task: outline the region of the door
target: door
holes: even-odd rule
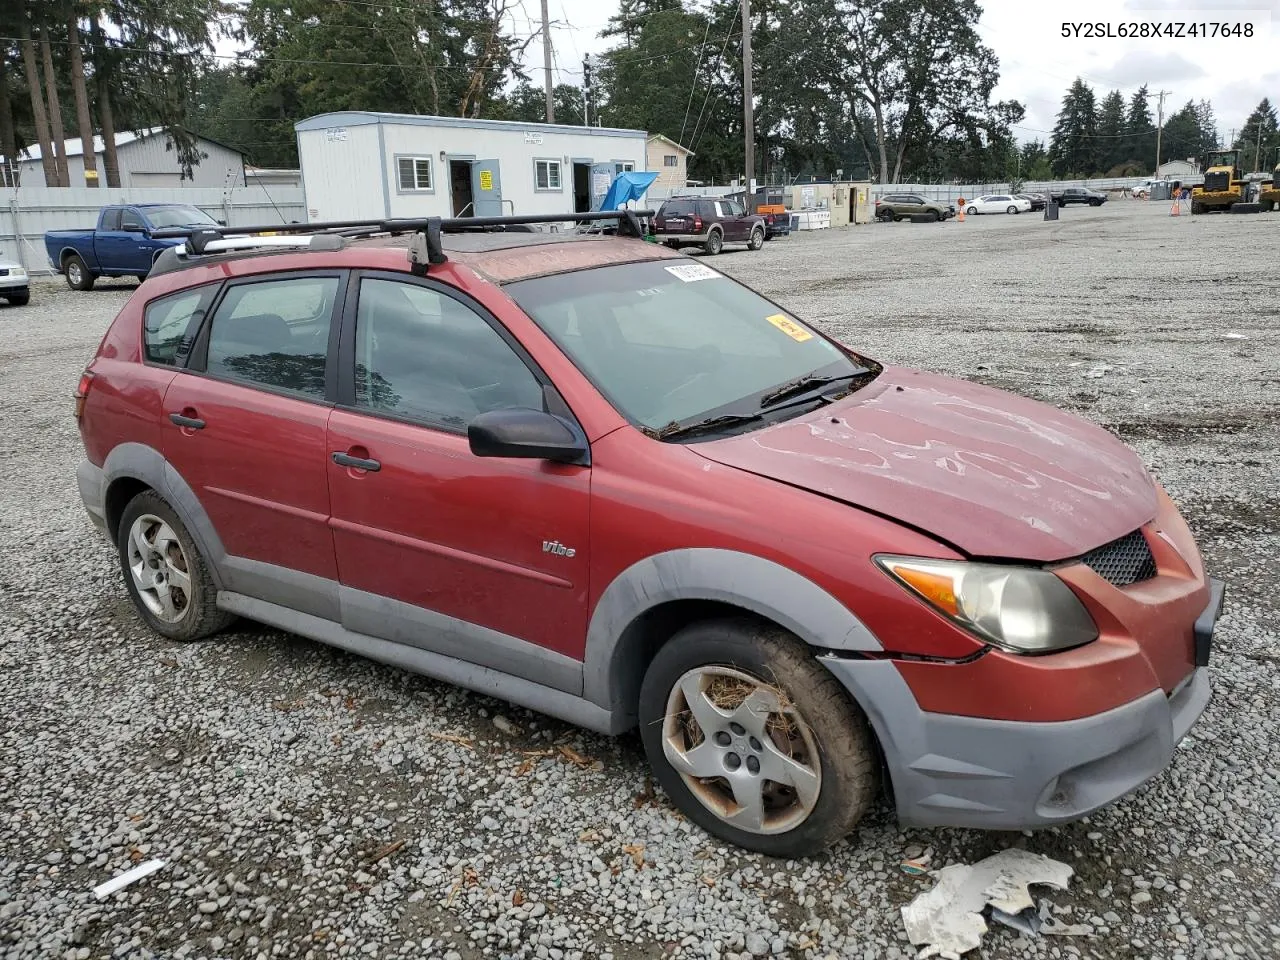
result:
[[[718,202],[725,231],[725,239],[739,242],[748,240],[751,229],[755,221],[747,215],[744,205],[736,200],[724,200]]]
[[[341,401],[328,423],[329,487],[342,596],[342,619],[348,629],[475,662],[571,691],[580,681],[580,661],[585,641],[588,577],[589,468],[537,460],[478,458],[470,452],[465,425],[480,412],[509,407],[543,408],[545,379],[493,318],[462,294],[429,279],[408,282],[402,274],[365,274],[349,301],[343,329]]]
[[[908,195],[904,197],[903,208],[912,215],[920,215],[926,212],[924,198],[916,195]]]
[[[113,233],[108,253],[104,254],[98,246],[95,238],[95,250],[98,254],[100,265],[106,268],[104,272],[130,274],[145,274],[150,270],[152,250],[147,241],[147,227],[140,213],[135,208],[124,208],[119,211],[119,231]]]
[[[331,413],[330,338],[346,278],[339,271],[313,275],[279,275],[228,285],[195,342],[189,367],[174,378],[165,394],[162,450],[168,462],[190,485],[210,519],[228,556],[222,565],[227,589],[337,620],[337,567],[328,519],[326,424]]]
[[[474,215],[478,217],[495,217],[503,215],[502,191],[499,164],[498,160],[476,160],[471,163],[472,179],[472,191]]]
[[[474,216],[473,204],[474,200],[472,182],[473,173],[471,160],[464,159],[450,159],[448,163],[452,217]]]
[[[592,163],[590,170],[590,189],[591,211],[598,211],[601,207],[604,198],[614,179],[614,163]]]

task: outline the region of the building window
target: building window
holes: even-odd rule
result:
[[[543,191],[558,191],[562,189],[561,168],[561,162],[557,160],[535,160],[535,189]]]
[[[664,155],[664,166],[673,168],[678,166],[678,155]]]
[[[398,189],[403,192],[412,191],[429,191],[433,189],[431,159],[427,157],[399,156],[397,160],[398,170]]]

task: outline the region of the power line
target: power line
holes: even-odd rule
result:
[[[730,19],[730,26],[717,57],[717,64],[722,63],[725,52],[734,32],[741,6],[741,0],[739,0]],[[712,91],[713,84],[709,83],[699,115],[694,128],[689,149],[691,153],[696,153],[696,146],[700,141],[701,135],[697,131]],[[716,99],[717,103],[721,92],[717,91]]]
[[[689,116],[698,78],[701,68],[703,54],[705,50],[712,19],[708,16],[703,41],[699,48],[699,58],[691,79],[690,90],[686,108],[686,113],[683,120],[679,139],[677,143],[683,145],[683,137]]]

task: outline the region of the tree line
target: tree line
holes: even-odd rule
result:
[[[1244,171],[1268,170],[1279,160],[1280,140],[1276,112],[1268,98],[1263,98],[1241,129],[1223,139],[1210,100],[1189,101],[1165,117],[1161,127],[1153,105],[1154,96],[1144,84],[1126,100],[1119,90],[1110,91],[1099,102],[1093,88],[1077,77],[1066,93],[1048,144],[1036,140],[1022,146],[1023,174],[1028,179],[1147,176],[1155,169],[1158,132],[1160,161],[1184,160],[1201,164],[1209,153],[1227,144],[1242,151],[1241,166]]]
[[[162,127],[186,171],[200,161],[197,134],[236,147],[258,166],[296,166],[295,122],[331,110],[369,110],[538,122],[544,119],[545,94],[520,67],[523,52],[541,36],[519,0],[116,0],[29,0],[0,10],[0,154],[11,159],[31,143],[40,145],[47,184],[68,184],[64,139],[104,136],[103,183],[119,185],[113,149],[116,131]],[[1154,166],[1156,127],[1149,90],[1097,96],[1081,79],[1071,84],[1049,140],[1019,144],[1013,133],[1026,116],[1021,102],[995,99],[999,61],[978,36],[976,0],[756,0],[751,4],[757,177],[775,183],[813,176],[897,182],[974,181],[1145,174]],[[742,178],[744,163],[741,0],[623,0],[602,33],[611,46],[592,61],[589,84],[582,65],[557,57],[562,72],[575,80],[555,87],[556,121],[641,129],[666,135],[691,150],[690,177],[711,182]],[[1200,157],[1219,143],[1210,102],[1199,100],[1165,117],[1162,158]],[[1274,110],[1265,99],[1237,137],[1266,163],[1280,145]],[[213,41],[226,37],[243,53],[218,55]],[[92,150],[86,151],[86,171],[96,168]]]

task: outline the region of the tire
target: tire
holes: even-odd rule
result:
[[[72,254],[64,261],[64,271],[69,287],[74,290],[81,291],[91,290],[96,279],[78,254]]]
[[[877,212],[877,218],[885,222],[896,222],[892,209],[886,209]]]
[[[1275,201],[1271,200],[1264,200],[1259,203],[1262,212],[1271,212],[1275,207]]]
[[[1231,213],[1236,214],[1251,214],[1261,212],[1261,204],[1254,202],[1250,203],[1235,203],[1229,208]]]
[[[1100,207],[1103,201],[1099,200],[1091,200],[1089,202],[1090,206],[1095,207]]]
[[[977,215],[978,211],[976,207],[971,206],[966,210],[967,215],[972,216]]]
[[[1006,213],[1012,215],[1016,215],[1019,211],[1017,205],[1011,205],[1007,208]]]
[[[723,250],[723,238],[722,233],[718,230],[712,230],[709,235],[708,239],[704,245],[704,249],[708,255],[718,255]]]
[[[926,222],[937,223],[941,218],[938,211],[930,210],[926,216]]]
[[[638,707],[641,736],[655,777],[680,810],[708,833],[741,847],[773,857],[796,858],[816,854],[849,833],[871,805],[878,783],[877,753],[867,721],[836,680],[798,639],[780,628],[750,620],[700,621],[681,630],[659,650],[644,675]],[[689,703],[697,703],[704,719],[720,728],[707,733],[694,717]],[[670,757],[683,768],[691,753],[704,747],[709,748],[681,773]],[[729,777],[740,788],[744,800],[757,799],[760,807],[738,802]],[[794,778],[791,784],[768,778],[769,771]],[[707,777],[691,772],[700,769],[716,771]],[[765,710],[750,710],[745,700]]]
[[[5,294],[4,296],[8,303],[14,306],[24,306],[29,303],[30,293],[29,289],[24,291]]]
[[[1191,213],[1194,215],[1199,215],[1205,213],[1205,207],[1201,202],[1192,200],[1191,205]]]
[[[765,240],[764,229],[757,227],[752,230],[748,243],[748,249],[752,251],[758,251],[763,247]]]
[[[117,535],[118,555],[127,589],[139,615],[151,630],[171,640],[194,641],[216,633],[235,621],[234,615],[218,609],[216,603],[217,590],[204,559],[176,513],[156,492],[148,490],[135,496],[122,513]]]

